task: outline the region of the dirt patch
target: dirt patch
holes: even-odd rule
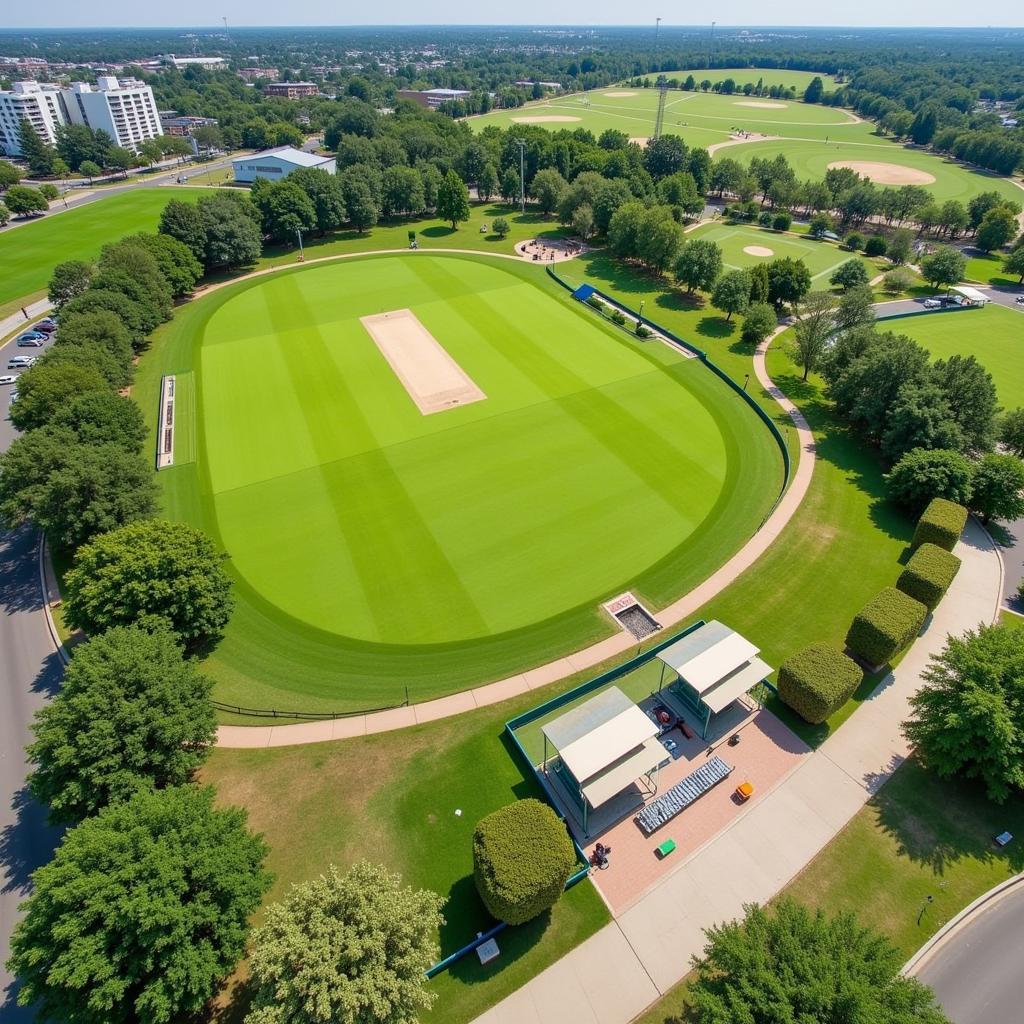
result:
[[[485,399],[485,395],[409,309],[400,309],[359,319],[422,414],[427,415]]]
[[[757,257],[770,257],[774,255],[774,251],[770,248],[757,245],[745,246],[743,252],[749,255]]]
[[[729,140],[722,142],[713,144],[707,147],[708,153],[713,156],[716,151],[728,147],[757,142],[774,141],[781,137],[764,134],[756,133],[744,133],[733,135]]]
[[[910,184],[927,185],[934,183],[936,179],[933,174],[913,168],[895,164],[865,161],[836,161],[829,164],[827,168],[849,168],[873,182],[885,185],[906,185]]]
[[[765,101],[735,101],[734,105],[750,108],[761,109],[787,109],[788,103]]]
[[[607,98],[625,98],[634,97],[638,94],[634,91],[612,91],[601,94]]]
[[[634,143],[642,147],[646,147],[650,140],[650,137],[630,137],[629,142]]]
[[[538,115],[536,116],[522,116],[510,118],[513,122],[526,124],[549,123],[565,123],[578,122],[582,119],[580,117],[564,115]]]

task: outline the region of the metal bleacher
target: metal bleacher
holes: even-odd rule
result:
[[[716,755],[645,807],[634,818],[644,833],[649,836],[730,775],[734,768]]]

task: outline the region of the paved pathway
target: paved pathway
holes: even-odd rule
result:
[[[623,915],[477,1019],[482,1024],[626,1024],[689,972],[691,956],[702,952],[705,927],[742,915],[743,903],[767,901],[780,891],[847,823],[905,759],[909,751],[899,727],[930,655],[942,648],[947,635],[995,618],[999,604],[1001,572],[999,557],[986,533],[971,519],[955,552],[963,559],[962,569],[923,633],[901,662],[843,727],[747,813],[688,860]]]
[[[248,748],[315,743],[382,732],[449,717],[506,700],[595,666],[634,647],[637,641],[623,630],[587,648],[536,669],[432,701],[380,712],[338,719],[265,727],[221,725],[218,730],[218,746],[226,748]],[[752,566],[783,530],[803,500],[812,478],[816,456],[814,438],[803,416],[772,382],[765,367],[765,354],[771,338],[756,351],[753,366],[758,380],[791,416],[800,441],[801,455],[787,491],[765,523],[737,553],[702,583],[680,599],[655,613],[666,628],[685,620]],[[786,329],[784,324],[771,337]]]
[[[32,320],[42,317],[52,306],[48,299],[42,299],[28,304],[24,307],[29,315],[27,320],[20,309],[0,321],[0,339],[4,339],[28,326]],[[6,357],[14,352],[13,348],[9,353],[6,349],[2,352],[6,362]]]

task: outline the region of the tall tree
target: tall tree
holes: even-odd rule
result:
[[[545,168],[538,171],[530,185],[530,194],[537,202],[545,216],[556,210],[559,206],[568,186],[562,175],[555,168]]]
[[[51,276],[48,291],[48,297],[51,303],[59,309],[65,303],[81,294],[88,288],[94,273],[94,269],[91,264],[78,260],[69,260],[56,265]]]
[[[453,230],[457,228],[458,223],[468,220],[470,215],[469,198],[468,190],[464,182],[454,170],[448,170],[438,191],[437,206],[437,217],[450,222]]]
[[[28,120],[23,119],[19,122],[18,131],[18,142],[23,159],[27,162],[32,177],[48,177],[54,173],[54,165],[58,155],[55,149],[43,140]]]
[[[367,1019],[365,1007],[372,1006],[374,1024],[412,1024],[437,999],[426,984],[425,972],[438,955],[436,932],[443,922],[440,912],[444,901],[432,892],[404,887],[399,876],[362,862],[344,873],[332,866],[327,875],[294,886],[282,902],[268,906],[264,924],[254,932],[250,964],[255,992],[246,1024],[289,1024],[296,1021],[329,1020],[338,1024],[360,1024]]]
[[[268,850],[264,841],[247,830],[245,813],[237,808],[215,808],[213,790],[187,786],[139,793],[123,803],[112,804],[67,832],[50,863],[33,873],[33,891],[12,937],[9,965],[20,979],[19,1004],[35,1006],[40,1017],[74,1024],[166,1024],[201,1012],[244,953],[248,919],[258,908],[272,878],[262,866]]]
[[[707,292],[712,289],[722,270],[723,260],[721,248],[714,241],[703,239],[694,239],[684,243],[677,258],[674,269],[676,280],[692,294],[697,288]]]
[[[817,369],[827,348],[828,342],[835,329],[835,312],[837,303],[835,297],[827,292],[810,292],[801,305],[801,315],[794,328],[796,358],[803,370],[803,380],[807,380],[809,373]]]
[[[942,246],[933,253],[923,258],[921,262],[921,271],[926,281],[936,288],[953,286],[963,279],[966,272],[966,258],[959,250],[950,246]]]
[[[78,646],[58,694],[36,714],[28,757],[34,768],[28,780],[33,796],[49,807],[51,822],[72,824],[144,789],[160,789],[189,782],[210,751],[216,734],[216,718],[210,699],[212,682],[199,672],[194,661],[184,659],[179,639],[165,626],[151,630],[134,626],[113,628]]]
[[[107,390],[108,383],[97,370],[66,364],[49,365],[41,362],[19,376],[19,399],[10,407],[10,419],[19,430],[26,431],[45,425],[59,409],[68,404],[80,395],[92,390]]]
[[[726,322],[730,321],[733,313],[743,313],[749,306],[751,286],[750,278],[746,271],[740,270],[732,270],[727,272],[718,279],[714,287],[711,300],[713,305],[726,314]]]
[[[1014,455],[989,452],[976,463],[970,507],[982,517],[982,521],[987,524],[993,518],[1008,521],[1016,520],[1024,516],[1024,462]]]

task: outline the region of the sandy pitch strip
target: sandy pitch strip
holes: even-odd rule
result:
[[[578,122],[582,119],[580,117],[563,115],[538,115],[536,116],[523,116],[510,118],[513,122],[527,124],[552,123],[563,123]]]
[[[760,109],[784,109],[788,107],[788,103],[762,101],[735,101],[734,105],[751,108]]]
[[[612,91],[601,94],[607,98],[628,98],[637,96],[637,92],[633,91]]]
[[[628,142],[636,144],[642,147],[646,147],[650,140],[650,137],[630,137]]]
[[[360,318],[361,322],[422,414],[427,415],[485,399],[485,395],[408,308]]]
[[[733,136],[727,141],[713,144],[707,147],[708,154],[713,156],[718,150],[729,147],[758,142],[773,141],[777,140],[781,137],[771,135],[755,133],[750,133],[745,136]]]
[[[774,251],[770,248],[757,245],[745,246],[743,252],[749,255],[759,257],[770,257],[774,255]]]
[[[850,168],[875,183],[886,185],[906,185],[910,184],[925,185],[934,183],[936,179],[932,174],[913,168],[889,163],[862,161],[838,161],[828,164],[828,168]]]

